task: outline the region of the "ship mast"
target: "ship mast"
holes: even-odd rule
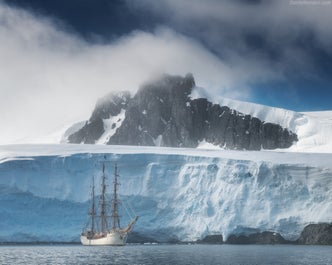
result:
[[[112,216],[111,214],[112,220],[112,230],[115,230],[116,228],[120,228],[120,222],[118,210],[118,204],[119,204],[117,192],[117,186],[120,185],[117,180],[119,175],[118,174],[117,169],[117,165],[115,162],[114,177],[113,195],[112,206]]]
[[[91,219],[91,231],[93,235],[94,232],[94,226],[95,220],[94,222],[95,216],[95,205],[94,200],[95,192],[94,177],[93,178],[92,186],[91,199],[91,207],[90,211]]]
[[[101,210],[100,214],[101,220],[101,232],[103,233],[107,231],[107,227],[108,227],[107,223],[106,204],[105,198],[106,188],[106,181],[105,170],[105,166],[103,163],[102,185],[102,188],[100,200]]]

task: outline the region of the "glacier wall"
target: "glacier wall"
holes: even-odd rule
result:
[[[305,225],[311,222],[332,222],[332,168],[294,164],[236,159],[221,157],[206,157],[171,154],[152,154],[80,153],[68,155],[19,156],[0,160],[0,241],[78,241],[80,233],[87,219],[87,212],[89,205],[90,184],[93,176],[99,177],[102,161],[117,161],[121,184],[119,192],[122,198],[133,207],[140,218],[134,229],[137,233],[160,241],[178,240],[196,240],[208,234],[223,234],[225,239],[231,233],[245,231],[249,228],[278,231],[288,239],[296,239]],[[113,163],[106,162],[110,185],[112,180]]]

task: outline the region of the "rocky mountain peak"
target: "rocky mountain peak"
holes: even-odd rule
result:
[[[161,78],[146,83],[141,86],[140,87],[134,98],[135,101],[140,101],[141,105],[148,105],[148,101],[155,100],[159,103],[167,104],[168,105],[172,105],[174,101],[179,102],[184,102],[191,93],[193,87],[195,87],[195,82],[192,74],[188,74],[184,77],[178,76],[172,76],[164,74]]]
[[[187,118],[189,109],[186,104],[190,99],[188,98],[195,84],[192,74],[188,74],[184,77],[178,76],[163,75],[160,79],[146,83],[140,87],[138,91],[131,101],[126,112],[126,118],[122,125],[107,144],[123,144],[123,142],[132,145],[154,145],[177,146],[182,146],[182,142],[188,145],[189,138],[185,139],[185,135],[181,136],[181,131],[174,131],[174,126],[179,128],[183,127],[177,122]]]
[[[128,104],[131,97],[129,91],[123,91],[121,92],[115,93],[111,93],[99,99],[96,104],[95,108],[89,120],[91,122],[92,122],[99,119],[107,119],[111,117],[109,116],[115,116],[119,114],[121,110],[122,109],[126,109]]]
[[[296,134],[277,124],[266,123],[254,117],[238,112],[227,107],[214,104],[203,98],[191,99],[190,95],[195,85],[193,74],[188,74],[184,77],[165,75],[156,80],[147,82],[141,86],[132,98],[127,91],[120,95],[109,95],[103,99],[99,100],[88,123],[80,130],[69,137],[69,142],[78,143],[95,143],[105,132],[105,120],[118,116],[121,110],[125,110],[125,117],[107,139],[107,144],[136,145],[182,147],[197,147],[200,142],[204,141],[230,149],[252,150],[286,148],[292,145],[297,139]]]

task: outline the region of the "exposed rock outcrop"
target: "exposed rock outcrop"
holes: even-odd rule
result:
[[[76,143],[93,144],[100,138],[105,131],[104,126],[104,119],[108,119],[113,116],[117,116],[121,111],[122,109],[126,109],[130,98],[130,93],[126,91],[116,94],[110,94],[99,100],[98,101],[94,110],[90,118],[86,124],[79,130],[68,137],[68,142],[72,143]]]
[[[263,231],[265,232],[261,232],[247,235],[230,235],[225,243],[230,244],[284,244],[288,242],[288,241],[283,238],[279,233],[267,231]]]
[[[216,234],[218,235],[209,235],[205,236],[202,240],[198,240],[197,243],[208,244],[222,244],[224,243],[223,238],[224,237],[220,234]]]
[[[323,223],[319,224],[311,224],[306,226],[302,232],[299,239],[297,241],[298,244],[313,245],[332,245],[332,223],[328,224],[329,223]]]

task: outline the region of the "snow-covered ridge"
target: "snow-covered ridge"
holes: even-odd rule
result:
[[[296,133],[299,139],[297,143],[288,149],[283,149],[283,151],[308,152],[319,152],[328,153],[332,152],[332,111],[307,112],[301,113],[279,108],[271,107],[263,105],[220,97],[211,97],[203,88],[195,87],[191,95],[191,98],[208,98],[211,102],[234,109],[245,114],[248,114],[261,120],[267,122],[279,124],[284,128],[287,128]]]
[[[17,157],[53,156],[69,156],[75,154],[94,154],[103,153],[132,154],[149,154],[172,155],[179,155],[197,157],[222,158],[247,161],[268,162],[282,164],[290,164],[309,165],[317,167],[328,168],[332,168],[332,153],[307,153],[295,152],[273,151],[239,151],[233,150],[211,149],[180,148],[162,147],[157,147],[149,146],[145,147],[131,146],[112,145],[66,144],[27,144],[23,145],[0,145],[0,164],[9,159],[17,159]]]

